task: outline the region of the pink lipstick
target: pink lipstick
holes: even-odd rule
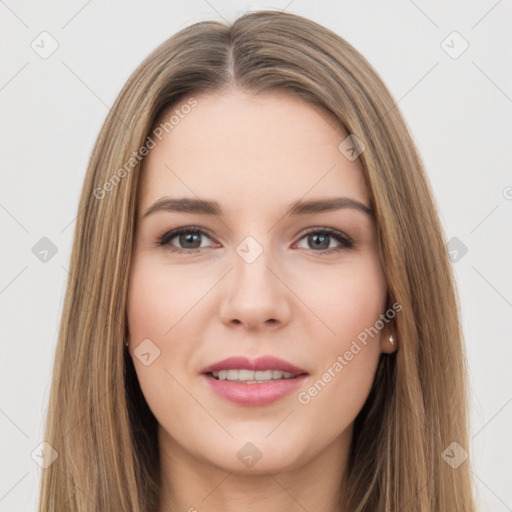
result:
[[[241,405],[252,406],[262,406],[276,401],[295,390],[301,385],[308,374],[305,370],[281,359],[271,356],[263,356],[253,360],[240,356],[229,358],[203,368],[200,372],[211,389],[220,396],[230,401]]]

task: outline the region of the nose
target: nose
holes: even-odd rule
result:
[[[253,262],[251,258],[246,258],[242,250],[233,255],[233,268],[225,279],[221,290],[220,315],[222,322],[229,326],[243,325],[247,330],[277,329],[288,323],[291,315],[291,293],[279,271],[280,266],[270,258],[269,251],[263,250]]]

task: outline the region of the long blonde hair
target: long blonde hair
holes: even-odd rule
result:
[[[455,468],[441,455],[454,441],[458,450],[468,449],[466,367],[454,280],[436,209],[422,163],[397,105],[374,69],[350,44],[333,32],[306,18],[283,12],[263,11],[244,14],[230,25],[207,20],[181,30],[155,49],[129,78],[104,122],[91,156],[81,194],[49,402],[45,439],[58,454],[56,461],[43,471],[39,511],[78,512],[105,510],[149,512],[157,509],[160,476],[157,424],[142,395],[130,356],[123,345],[127,337],[126,300],[136,217],[141,148],[145,146],[157,120],[176,103],[201,92],[218,92],[231,86],[256,94],[280,90],[323,108],[335,116],[343,130],[363,141],[365,148],[360,157],[377,222],[382,263],[387,279],[390,303],[398,302],[403,308],[394,321],[398,352],[381,356],[372,390],[354,425],[345,510],[356,512],[396,511],[421,512],[453,510],[469,512],[475,510],[468,460]]]

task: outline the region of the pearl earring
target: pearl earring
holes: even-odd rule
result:
[[[392,345],[394,345],[394,340],[393,335],[390,335],[389,340]]]

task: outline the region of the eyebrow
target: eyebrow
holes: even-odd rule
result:
[[[291,215],[301,215],[332,211],[350,208],[373,217],[373,210],[361,202],[347,197],[317,199],[305,201],[299,200],[292,203],[285,212],[284,216]],[[142,217],[145,218],[158,211],[190,213],[222,216],[222,210],[218,202],[210,200],[197,199],[193,198],[178,198],[162,197],[149,207]]]

